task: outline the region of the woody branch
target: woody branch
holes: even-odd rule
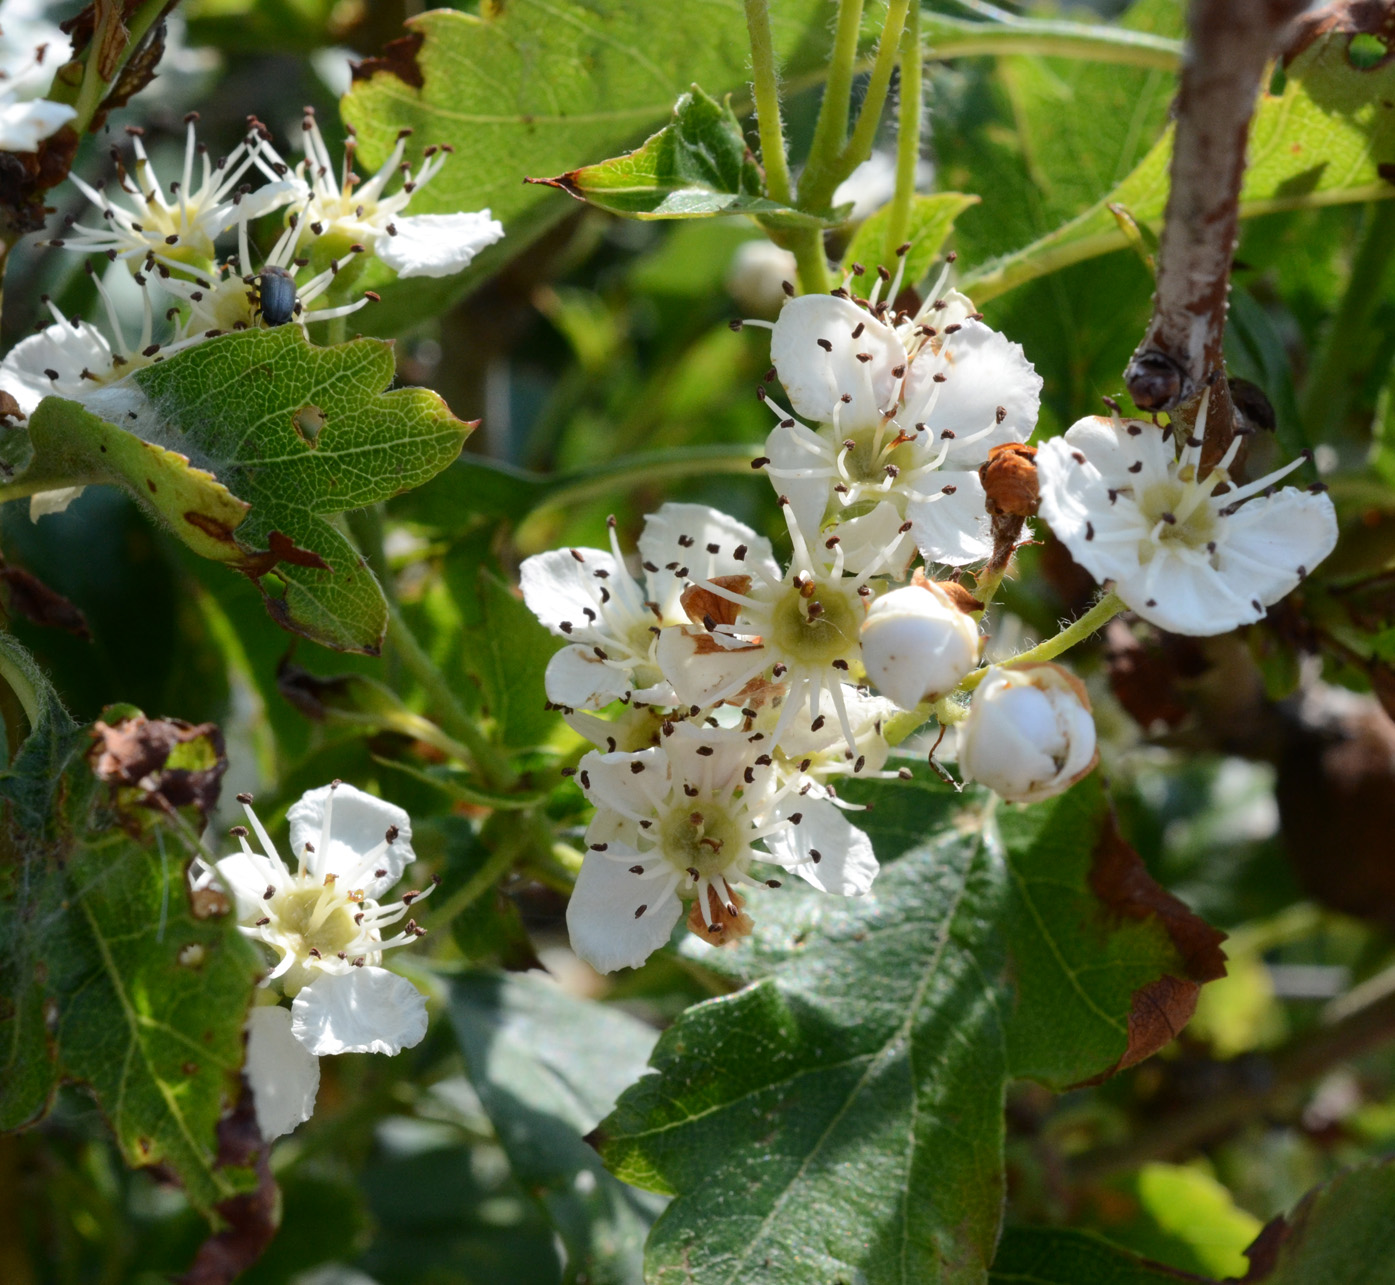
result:
[[[1180,83],[1169,193],[1157,260],[1157,283],[1152,321],[1125,372],[1126,385],[1137,407],[1152,411],[1191,409],[1207,386],[1216,383],[1207,433],[1207,457],[1219,457],[1233,435],[1233,415],[1221,373],[1231,263],[1238,221],[1238,204],[1250,123],[1265,66],[1285,26],[1304,7],[1303,0],[1193,0],[1189,14],[1190,44]]]

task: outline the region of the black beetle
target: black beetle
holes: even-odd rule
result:
[[[268,327],[280,326],[292,320],[298,308],[296,286],[292,275],[280,266],[268,265],[263,268],[258,280],[257,310]]]

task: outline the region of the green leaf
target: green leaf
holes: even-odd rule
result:
[[[1107,1236],[1112,1242],[1172,1267],[1213,1277],[1243,1276],[1247,1265],[1243,1253],[1263,1228],[1261,1220],[1237,1206],[1229,1190],[1200,1167],[1149,1162],[1135,1172],[1109,1183],[1116,1199],[1099,1201],[1096,1216],[1079,1220]]]
[[[1270,1285],[1395,1285],[1395,1224],[1389,1213],[1395,1206],[1395,1163],[1388,1159],[1353,1168],[1307,1194],[1293,1212],[1271,1222],[1250,1252],[1251,1269],[1246,1282]]]
[[[1349,36],[1336,33],[1317,38],[1290,62],[1281,93],[1262,93],[1251,129],[1246,173],[1239,202],[1241,218],[1314,206],[1374,200],[1395,196],[1395,189],[1381,172],[1395,162],[1395,116],[1382,104],[1395,98],[1395,60],[1364,70],[1352,65],[1347,53]],[[1171,148],[1170,130],[1127,177],[1092,207],[1049,234],[969,276],[962,287],[981,302],[1062,267],[1127,246],[1128,240],[1109,206],[1122,206],[1139,226],[1159,227],[1166,202]]]
[[[476,617],[468,622],[463,644],[464,665],[481,683],[484,699],[483,712],[495,719],[499,744],[512,749],[531,749],[545,742],[558,723],[557,715],[546,707],[543,679],[547,663],[563,643],[544,628],[523,602],[498,578],[482,569],[477,571],[474,593],[468,601]]]
[[[293,326],[223,336],[177,354],[132,375],[128,433],[66,400],[46,398],[30,421],[40,479],[120,483],[199,554],[227,563],[256,581],[271,614],[283,627],[335,649],[377,654],[386,628],[386,606],[380,588],[352,545],[329,518],[391,497],[431,479],[457,457],[470,426],[454,418],[438,395],[421,387],[386,390],[395,375],[390,345],[362,338],[326,349],[309,344]]]
[[[207,470],[193,466],[187,456],[145,439],[96,415],[77,402],[51,396],[42,402],[30,420],[29,435],[34,457],[20,479],[36,488],[47,482],[55,486],[112,483],[128,489],[148,514],[169,527],[184,543],[206,558],[226,561],[235,547],[231,535],[242,522],[251,505],[235,496]]]
[[[989,1285],[1165,1285],[1179,1281],[1200,1282],[1201,1278],[1152,1263],[1087,1232],[1060,1229],[1008,1228],[1004,1233],[989,1279]]]
[[[367,61],[341,107],[345,121],[356,130],[364,162],[377,166],[389,155],[402,128],[415,130],[414,145],[449,144],[457,155],[412,201],[411,214],[489,208],[508,230],[503,242],[482,254],[464,274],[436,282],[420,280],[383,284],[383,306],[372,319],[375,327],[403,326],[471,289],[574,208],[555,193],[521,183],[522,174],[557,175],[615,156],[668,118],[679,95],[698,82],[717,97],[744,90],[749,78],[749,45],[742,0],[710,0],[701,7],[701,35],[694,37],[692,9],[642,0],[511,0],[481,5],[481,16],[446,10],[429,11],[406,20],[409,34],[394,58]],[[787,77],[819,71],[829,46],[824,0],[784,0],[771,13],[776,51]]]
[[[826,221],[764,198],[762,174],[747,145],[740,123],[728,104],[719,103],[695,85],[675,103],[672,121],[633,152],[548,179],[529,179],[558,189],[609,212],[638,219],[676,219],[738,214],[758,215],[786,225],[820,225]]]
[[[192,1206],[206,1213],[233,1195],[257,1186],[254,1171],[223,1167],[218,1162],[216,1126],[239,1091],[244,1017],[262,964],[230,918],[205,901],[201,918],[188,888],[189,829],[162,822],[160,809],[132,807],[131,787],[108,790],[97,781],[82,752],[92,739],[63,714],[50,689],[43,693],[43,714],[12,766],[0,775],[0,935],[0,1128],[18,1128],[44,1115],[61,1080],[87,1085],[131,1166],[162,1165],[182,1182]],[[215,729],[197,729],[178,750],[185,758],[222,760]],[[36,809],[44,791],[60,808]],[[174,753],[151,773],[173,768]]]
[[[913,198],[910,223],[905,239],[911,246],[904,256],[903,283],[907,286],[916,286],[925,278],[948,237],[959,214],[980,201],[978,196],[948,192],[931,195],[917,195]],[[891,219],[891,206],[887,205],[867,218],[858,228],[844,255],[844,265],[860,263],[867,267],[884,266],[895,274],[897,246],[887,244],[887,234]]]
[[[650,1063],[656,1070],[627,1092],[599,1132],[608,1166],[626,1181],[678,1196],[651,1234],[647,1260],[651,1281],[785,1283],[846,1279],[897,1283],[982,1281],[996,1243],[1003,1199],[1003,1092],[1008,1079],[1025,1076],[1058,1089],[1102,1076],[1159,1048],[1189,1015],[1199,981],[1222,970],[1216,935],[1149,880],[1138,859],[1115,835],[1101,788],[1094,777],[1047,804],[1014,810],[979,795],[957,797],[924,770],[914,784],[867,784],[848,794],[876,809],[860,815],[885,866],[869,896],[847,902],[790,887],[755,904],[756,932],[734,952],[703,952],[705,965],[753,985],[688,1010],[660,1039]]]
[[[463,974],[451,981],[450,1016],[472,1080],[519,1181],[540,1202],[567,1248],[566,1281],[595,1285],[643,1285],[642,1253],[645,1234],[663,1202],[626,1186],[606,1172],[597,1154],[582,1138],[612,1106],[616,1097],[640,1072],[655,1040],[655,1031],[620,1010],[566,994],[556,983],[534,975],[498,975],[480,972]]]

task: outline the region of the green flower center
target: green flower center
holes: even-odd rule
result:
[[[318,950],[322,957],[330,958],[344,950],[359,937],[359,929],[353,920],[358,906],[332,887],[307,886],[293,888],[275,899],[271,905],[270,912],[287,935],[299,938],[301,948],[295,952],[302,957],[312,949]]]
[[[689,799],[685,797],[658,823],[658,844],[665,858],[679,871],[696,871],[700,877],[713,878],[744,853],[746,832],[736,821],[727,807],[707,797]]]
[[[774,606],[770,642],[777,659],[823,668],[838,659],[858,656],[859,632],[862,614],[855,590],[814,582],[812,586],[795,584],[782,591]]]
[[[1138,500],[1140,511],[1150,523],[1150,530],[1159,527],[1156,538],[1163,543],[1174,542],[1193,548],[1202,548],[1215,539],[1217,522],[1212,507],[1205,498],[1199,498],[1196,493],[1200,489],[1196,483],[1171,479],[1151,485],[1141,493]],[[1150,540],[1142,542],[1147,549],[1143,560],[1151,559],[1153,546]],[[1212,487],[1206,486],[1207,496]]]

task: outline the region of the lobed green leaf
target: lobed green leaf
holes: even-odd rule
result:
[[[1003,1200],[1003,1091],[1009,1079],[1023,1075],[1059,1089],[1100,1076],[1159,1047],[1189,1015],[1199,981],[1222,970],[1215,934],[1157,888],[1113,832],[1103,791],[1093,777],[1052,803],[1010,810],[977,795],[962,801],[925,772],[912,784],[864,786],[848,794],[876,808],[861,815],[885,868],[868,897],[846,901],[789,888],[754,905],[756,932],[737,951],[703,954],[707,965],[749,984],[736,994],[691,1008],[661,1037],[650,1063],[656,1070],[628,1091],[600,1130],[602,1152],[613,1171],[628,1181],[677,1196],[651,1234],[647,1262],[651,1280],[796,1285],[812,1280],[917,1283],[982,1281],[996,1244]],[[1166,1013],[1162,1030],[1148,1019]]]

